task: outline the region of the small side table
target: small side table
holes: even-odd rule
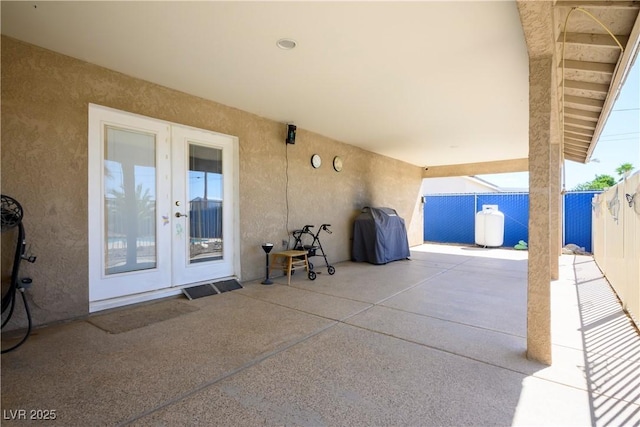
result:
[[[287,274],[288,280],[287,284],[290,285],[291,276],[292,272],[303,267],[305,269],[310,280],[314,280],[316,276],[316,273],[310,270],[309,267],[307,255],[307,251],[301,250],[289,250],[272,253],[271,258],[270,273],[275,268],[282,268],[285,273]]]

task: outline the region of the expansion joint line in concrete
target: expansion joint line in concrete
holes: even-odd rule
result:
[[[238,367],[201,384],[189,391],[181,394],[135,416],[118,424],[118,426],[124,426],[129,425],[145,417],[171,405],[180,402],[220,382],[237,374],[289,349],[310,339],[337,325],[339,322],[336,321],[298,339],[284,345],[269,352],[265,353]]]
[[[419,286],[432,279],[464,263],[454,265],[456,266],[448,268],[432,276],[379,301],[354,313],[340,320],[331,319],[331,323],[305,336],[284,345],[260,356],[230,371],[203,383],[189,391],[179,395],[118,424],[120,426],[124,426],[129,425],[136,421],[171,405],[184,400],[216,384],[264,361],[269,358],[307,341],[312,338],[340,324],[346,324],[345,321],[370,309],[377,306],[387,300],[409,290]],[[269,303],[280,306],[282,305],[268,301]],[[309,292],[323,293],[311,290]],[[306,314],[315,315],[312,312]],[[301,310],[296,311],[307,313]],[[282,306],[290,309],[291,307]]]

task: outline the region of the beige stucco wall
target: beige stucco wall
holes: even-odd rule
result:
[[[432,194],[474,193],[488,193],[499,192],[496,188],[485,184],[469,177],[461,176],[457,177],[447,177],[427,178],[423,179],[421,190],[421,194],[425,195]]]
[[[639,197],[640,191],[640,172],[636,173],[604,192],[594,197],[593,232],[593,244],[595,261],[615,291],[623,306],[635,324],[640,328],[640,213]],[[633,203],[629,205],[625,195],[635,195]]]
[[[24,207],[28,244],[38,259],[35,264],[22,264],[24,275],[32,277],[35,284],[30,292],[35,323],[40,324],[86,315],[88,311],[87,164],[88,103],[93,103],[160,119],[236,136],[239,140],[241,278],[245,281],[260,278],[264,272],[264,255],[260,247],[262,241],[279,242],[287,237],[287,232],[306,224],[332,223],[333,235],[323,235],[323,244],[332,263],[350,259],[352,220],[363,206],[386,206],[395,208],[406,221],[411,245],[422,244],[422,211],[420,202],[421,168],[368,152],[298,128],[296,145],[286,145],[284,124],[147,82],[8,38],[2,37],[2,193],[15,197]],[[309,160],[313,152],[322,155],[323,165],[318,171],[311,168]],[[333,171],[330,163],[336,154],[344,159],[344,170],[340,173]],[[8,273],[7,262],[3,262],[3,283]]]

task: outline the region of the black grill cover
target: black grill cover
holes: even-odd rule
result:
[[[404,220],[398,216],[396,211],[391,208],[379,208],[365,207],[355,220],[352,253],[352,260],[359,262],[365,261],[374,264],[384,264],[392,261],[409,258],[410,254],[406,229]]]

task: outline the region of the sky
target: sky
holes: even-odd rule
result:
[[[615,103],[599,139],[590,162],[585,164],[565,160],[565,190],[571,190],[579,184],[593,180],[596,175],[607,174],[619,179],[615,169],[624,163],[629,162],[634,166],[634,172],[640,169],[640,62],[636,56],[636,60],[629,74]],[[479,175],[477,176],[503,188],[528,188],[528,172]]]

